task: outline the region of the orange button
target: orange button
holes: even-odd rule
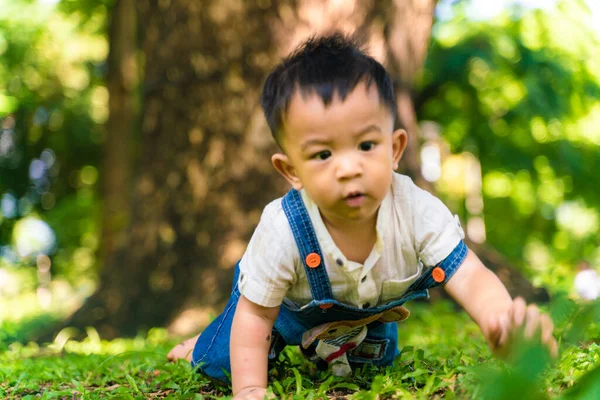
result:
[[[307,266],[311,268],[315,268],[319,266],[321,261],[321,260],[320,256],[316,253],[310,253],[306,258],[306,262]]]
[[[327,309],[333,307],[333,304],[331,303],[325,303],[318,306],[322,309]]]
[[[437,267],[433,269],[432,274],[433,279],[437,282],[443,282],[445,278],[445,272],[442,268],[438,267]]]

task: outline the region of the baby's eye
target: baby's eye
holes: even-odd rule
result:
[[[324,160],[328,159],[331,155],[331,152],[328,150],[323,150],[325,151],[321,151],[313,155],[312,158],[314,158],[320,160]]]
[[[366,141],[361,143],[360,142],[359,149],[363,151],[368,151],[372,149],[375,145],[376,144],[372,141]]]

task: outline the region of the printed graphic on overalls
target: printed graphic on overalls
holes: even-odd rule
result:
[[[352,372],[347,356],[348,352],[355,351],[360,358],[376,358],[381,356],[384,350],[382,342],[363,343],[368,333],[368,324],[377,321],[384,323],[404,321],[410,314],[409,310],[402,306],[398,306],[387,311],[358,320],[350,321],[336,321],[319,325],[304,333],[302,340],[302,346],[306,349],[317,340],[319,341],[315,349],[317,355],[328,363],[333,374],[337,376],[347,376]]]

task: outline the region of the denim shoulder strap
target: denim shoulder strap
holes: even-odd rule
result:
[[[458,244],[448,256],[441,262],[435,266],[428,267],[421,275],[409,288],[407,292],[432,288],[445,285],[463,263],[466,258],[469,249],[461,239]]]
[[[312,296],[314,300],[325,300],[333,298],[331,287],[324,263],[324,259],[313,227],[309,216],[300,194],[297,190],[291,189],[284,197],[282,201],[282,206],[292,230],[302,260],[304,265]]]

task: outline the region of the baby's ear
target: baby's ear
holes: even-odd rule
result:
[[[394,170],[398,168],[398,164],[400,160],[407,145],[407,132],[403,129],[398,129],[392,133],[392,150],[393,164]]]
[[[275,153],[271,159],[273,165],[278,172],[291,184],[294,189],[299,190],[303,187],[302,183],[296,173],[295,169],[291,163],[288,156],[283,153]]]

